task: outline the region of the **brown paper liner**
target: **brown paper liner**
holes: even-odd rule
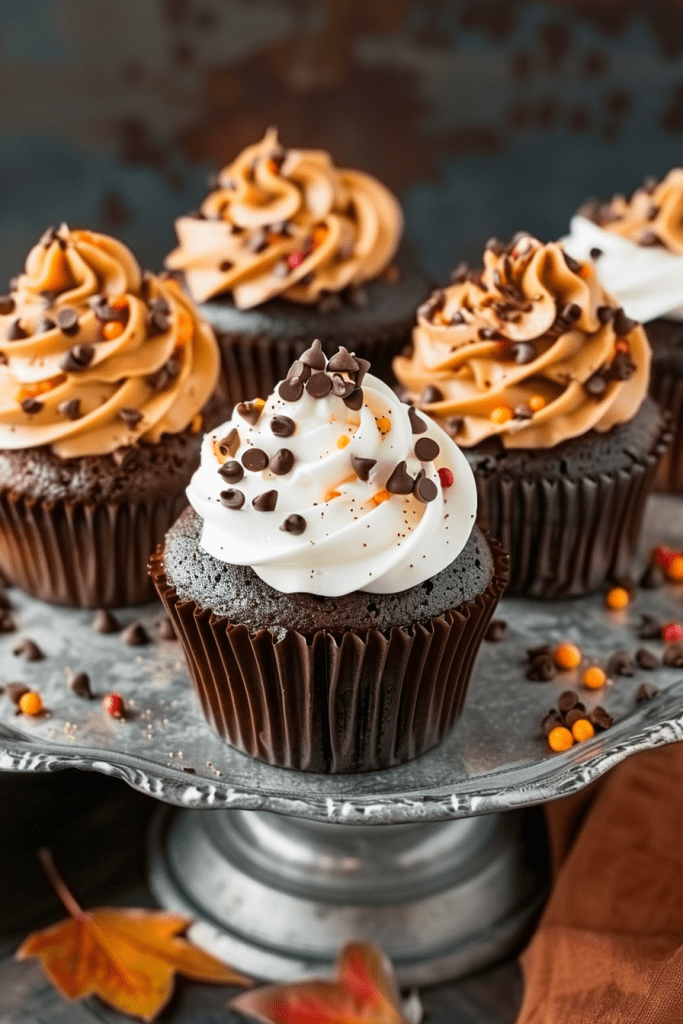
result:
[[[138,604],[154,599],[155,593],[147,572],[149,557],[188,502],[183,492],[144,503],[92,503],[44,502],[6,489],[0,491],[0,571],[9,584],[16,585],[32,596],[51,603],[87,608],[116,607]]]
[[[150,573],[182,643],[205,718],[223,740],[252,757],[285,768],[324,773],[344,773],[384,769],[410,761],[436,746],[461,715],[475,657],[507,580],[508,557],[496,543],[490,541],[495,570],[487,588],[474,599],[423,624],[386,631],[370,630],[362,635],[349,631],[337,636],[322,630],[309,637],[290,629],[279,642],[266,629],[251,635],[248,629],[180,597],[165,577],[161,547],[151,560]]]
[[[671,414],[672,442],[668,450],[661,459],[655,480],[655,490],[683,493],[683,367],[677,374],[665,362],[661,363],[654,359],[652,365],[652,371],[649,389],[649,393],[658,403],[662,409],[666,410]]]
[[[626,584],[633,583],[638,549],[647,500],[653,487],[658,464],[670,441],[668,422],[652,451],[626,470],[575,479],[565,477],[556,479],[513,477],[495,473],[485,477],[475,473],[478,497],[477,525],[493,534],[510,554],[510,579],[506,594],[548,598],[580,596],[599,589],[608,581]]]

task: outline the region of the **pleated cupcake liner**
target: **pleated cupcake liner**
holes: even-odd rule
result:
[[[649,392],[663,410],[667,410],[671,417],[672,441],[668,450],[661,459],[654,486],[656,490],[683,494],[683,365],[677,373],[663,361],[653,360]]]
[[[510,581],[506,593],[510,595],[550,598],[581,596],[600,589],[607,582],[630,584],[635,582],[636,560],[647,501],[653,487],[659,463],[670,443],[671,433],[667,420],[653,449],[628,469],[573,479],[566,477],[555,479],[505,476],[504,472],[485,476],[475,472],[478,496],[477,524],[492,534],[510,554]]]
[[[161,547],[151,560],[150,573],[183,646],[196,692],[207,721],[225,742],[256,759],[285,768],[322,773],[347,773],[384,769],[410,761],[438,745],[462,712],[476,654],[508,578],[508,558],[498,543],[490,542],[495,565],[491,581],[482,593],[455,609],[415,626],[334,634],[322,629],[309,637],[291,629],[278,641],[266,629],[255,633],[181,597],[165,576]]]
[[[48,502],[0,489],[0,572],[10,585],[16,585],[30,595],[50,603],[86,608],[121,607],[150,601],[156,596],[147,571],[150,556],[187,503],[184,491],[147,502],[91,503]]]

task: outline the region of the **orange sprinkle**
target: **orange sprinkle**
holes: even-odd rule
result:
[[[34,398],[51,390],[63,382],[67,378],[63,373],[52,378],[23,385],[18,391],[16,397],[16,401],[20,403],[27,398]]]
[[[314,249],[319,247],[324,241],[328,233],[328,229],[325,225],[320,225],[314,229],[312,236],[312,244]]]
[[[194,324],[190,315],[186,310],[182,309],[178,311],[177,322],[177,346],[184,346],[192,337],[194,333]]]
[[[256,408],[261,409],[265,406],[265,399],[257,398],[252,401],[252,406]]]
[[[576,644],[569,642],[565,642],[558,645],[553,652],[552,657],[557,667],[568,670],[576,668],[580,665],[582,657],[581,652]]]
[[[669,578],[674,581],[683,581],[683,555],[677,554],[672,559],[666,571]]]
[[[101,336],[108,340],[113,340],[121,336],[124,332],[124,325],[117,321],[110,320],[104,323],[101,328]]]
[[[108,299],[108,304],[111,308],[116,309],[123,310],[128,308],[128,299],[126,295],[120,295],[112,298]]]
[[[350,437],[346,434],[341,434],[337,439],[336,443],[338,448],[341,449],[345,448],[350,442]]]
[[[547,739],[548,744],[551,749],[556,752],[562,752],[571,748],[574,744],[574,738],[571,731],[563,726],[557,726],[549,732]]]
[[[341,492],[334,490],[330,490],[325,494],[324,499],[325,502],[329,502],[335,498],[341,496]]]
[[[25,715],[35,716],[39,715],[43,709],[43,702],[40,694],[34,691],[28,691],[22,695],[19,701],[19,708]]]
[[[391,429],[391,422],[389,418],[384,416],[380,416],[382,417],[376,418],[376,424],[379,431],[384,434],[388,433]]]
[[[607,592],[605,596],[605,603],[608,608],[612,610],[621,610],[628,606],[630,602],[630,596],[628,591],[622,587],[614,587]]]
[[[537,412],[541,410],[545,407],[546,403],[545,398],[541,395],[534,395],[529,398],[527,403],[532,412]]]
[[[391,496],[390,492],[385,489],[378,492],[372,496],[371,500],[378,506],[385,501],[390,500]]]
[[[505,406],[500,406],[493,409],[490,414],[491,421],[497,424],[501,425],[512,419],[513,415],[512,410]]]
[[[596,665],[594,665],[587,668],[583,674],[582,682],[587,688],[595,690],[599,689],[605,684],[607,677],[603,669]]]
[[[578,742],[584,741],[594,737],[595,733],[594,725],[587,719],[579,719],[573,723],[571,731],[574,739]]]
[[[190,424],[190,431],[195,434],[199,432],[203,425],[203,417],[201,413],[197,413],[193,418]]]

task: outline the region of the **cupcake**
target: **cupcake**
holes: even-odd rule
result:
[[[270,393],[312,337],[318,337],[330,357],[341,342],[360,357],[371,360],[378,376],[391,375],[391,359],[409,340],[416,307],[429,295],[429,286],[404,255],[395,263],[402,230],[402,214],[395,196],[374,178],[359,171],[336,168],[325,151],[285,149],[279,144],[276,131],[271,128],[260,142],[247,148],[217,175],[213,188],[196,213],[176,220],[179,245],[167,258],[166,267],[177,275],[216,332],[222,355],[224,390],[232,404]]]
[[[582,596],[610,580],[629,581],[637,549],[646,501],[660,457],[670,437],[656,404],[646,397],[651,352],[644,332],[604,291],[592,262],[578,263],[557,242],[545,245],[522,232],[506,246],[492,239],[486,247],[482,272],[459,268],[451,285],[435,293],[419,311],[412,354],[396,358],[393,369],[411,401],[435,418],[463,448],[475,474],[479,499],[479,520],[511,553],[510,593],[542,597]]]
[[[219,358],[214,336],[176,284],[142,272],[130,251],[112,237],[64,226],[49,230],[28,255],[24,273],[13,280],[11,293],[0,298],[0,570],[8,582],[45,601],[83,607],[120,606],[142,602],[153,597],[146,569],[149,556],[186,503],[185,489],[199,461],[203,409],[217,382]]]
[[[507,557],[475,527],[476,489],[467,461],[450,438],[437,426],[400,402],[387,385],[367,373],[368,363],[341,348],[328,362],[317,340],[299,359],[268,400],[238,405],[231,420],[204,438],[201,465],[187,490],[191,505],[174,526],[152,562],[151,573],[184,648],[195,687],[207,720],[225,741],[253,757],[282,767],[329,773],[382,769],[411,760],[438,744],[460,714],[477,650],[506,581]]]
[[[669,452],[662,460],[656,486],[663,489],[683,493],[683,169],[673,169],[662,181],[648,178],[629,200],[619,194],[606,204],[595,200],[587,202],[572,220],[570,234],[564,241],[567,251],[578,259],[595,258],[602,283],[622,306],[628,315],[643,322],[653,352],[650,394],[672,415],[673,441]]]

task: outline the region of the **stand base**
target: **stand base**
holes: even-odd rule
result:
[[[190,932],[194,941],[246,973],[265,980],[290,980],[312,973],[326,972],[344,943],[355,939],[379,944],[392,959],[401,985],[424,985],[445,981],[484,967],[516,950],[529,932],[544,898],[544,877],[538,854],[527,850],[522,841],[521,812],[424,824],[357,826],[321,823],[256,811],[175,811],[164,808],[156,815],[150,843],[150,885],[161,905],[187,913],[198,921]]]

